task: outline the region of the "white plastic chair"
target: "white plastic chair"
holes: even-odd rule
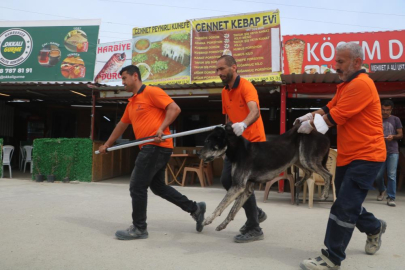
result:
[[[28,145],[24,146],[24,174],[26,170],[26,164],[29,163],[30,163],[30,172],[32,173],[33,170],[32,165],[32,151],[33,147]]]
[[[19,162],[19,170],[21,171],[23,170],[23,166],[25,158],[25,151],[23,147],[24,146],[20,146]]]
[[[14,146],[10,145],[4,145],[3,147],[2,156],[3,164],[2,173],[2,177],[3,179],[4,171],[4,166],[9,166],[9,170],[10,178],[12,178],[11,160],[13,155],[14,150]]]

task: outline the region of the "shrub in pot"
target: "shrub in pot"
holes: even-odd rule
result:
[[[55,177],[54,173],[58,165],[58,155],[56,151],[55,152],[51,154],[51,158],[52,162],[51,171],[49,175],[47,177],[47,182],[53,182],[55,181]]]
[[[66,177],[61,181],[64,183],[68,183],[70,182],[70,178],[69,178],[71,171],[71,169],[73,165],[73,157],[71,156],[67,156],[65,157],[66,169]]]
[[[35,181],[38,182],[43,182],[44,180],[44,176],[41,172],[39,166],[40,157],[38,156],[37,155],[34,167],[36,172]]]

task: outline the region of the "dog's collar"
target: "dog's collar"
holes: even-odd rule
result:
[[[239,74],[235,80],[234,85],[233,83],[232,89],[234,89],[238,87],[240,82],[240,77]],[[228,83],[225,87],[226,90],[231,90],[229,87]]]

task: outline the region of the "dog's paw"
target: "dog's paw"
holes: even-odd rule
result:
[[[216,226],[216,231],[220,231],[226,228],[226,225],[221,224],[221,226],[220,224],[217,228]]]
[[[212,220],[208,219],[206,219],[203,221],[203,225],[206,226],[212,223]]]
[[[322,194],[320,198],[320,200],[324,200],[323,201],[327,199],[329,196],[328,194]]]

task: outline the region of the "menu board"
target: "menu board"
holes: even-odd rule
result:
[[[347,42],[354,42],[360,45],[363,50],[364,56],[362,68],[368,72],[372,72],[394,70],[405,70],[405,55],[404,51],[405,41],[405,30],[399,31],[366,32],[358,33],[343,33],[325,34],[303,35],[291,35],[283,36],[284,70],[284,74],[300,74],[304,73],[311,74],[317,74],[336,73],[335,64],[336,48],[339,44]]]
[[[94,81],[99,84],[110,82],[121,82],[121,77],[119,73],[122,68],[126,66],[131,65],[132,44],[132,40],[124,40],[126,41],[121,41],[109,43],[102,43],[97,46],[97,55],[94,75],[95,75]]]
[[[0,22],[0,82],[29,81],[92,81],[93,79],[100,20],[81,20],[79,21],[51,21],[29,22]]]
[[[163,25],[141,28],[133,28],[132,53],[132,64],[139,67],[142,79],[145,84],[186,84],[190,83],[190,22],[182,22]]]
[[[281,65],[280,18],[278,10],[230,16],[191,20],[192,26],[192,42],[191,79],[192,83],[215,82],[221,82],[216,73],[216,63],[218,58],[224,54],[232,55],[237,62],[238,72],[240,76],[250,80],[259,81],[263,80],[270,81],[280,81]]]

